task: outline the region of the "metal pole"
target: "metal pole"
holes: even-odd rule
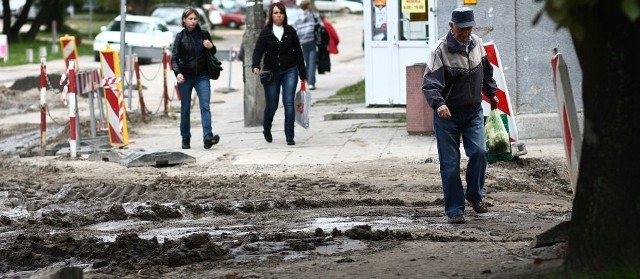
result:
[[[127,108],[131,111],[133,110],[132,107],[132,91],[133,83],[133,66],[132,68],[133,62],[133,57],[132,46],[129,46],[128,50],[129,55],[125,57],[129,57],[130,58],[126,60],[128,67],[127,71],[129,76],[128,81],[128,104]]]
[[[125,0],[121,0],[120,25],[120,67],[121,71],[126,68],[125,67],[125,63],[126,51],[125,45],[126,21],[127,1]]]
[[[96,136],[96,119],[94,109],[94,98],[95,90],[92,90],[94,91],[88,93],[89,97],[90,126],[91,132],[91,138],[95,138]]]

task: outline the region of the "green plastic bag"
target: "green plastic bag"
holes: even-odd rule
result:
[[[485,125],[486,133],[486,142],[488,150],[488,161],[491,162],[512,160],[513,158],[511,151],[511,146],[508,132],[505,126],[502,115],[498,110],[494,109],[490,113]]]

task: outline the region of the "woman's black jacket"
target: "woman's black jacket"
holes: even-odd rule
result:
[[[211,51],[214,55],[217,51],[215,45],[211,49],[207,49],[202,45],[202,41],[206,39],[211,40],[209,32],[201,30],[199,24],[195,29],[190,32],[185,28],[175,36],[172,53],[172,64],[173,70],[176,76],[181,73],[184,75],[196,75],[207,74],[207,68],[205,51]],[[201,50],[199,55],[196,50],[196,44],[199,44]]]
[[[300,43],[295,29],[289,25],[284,24],[284,33],[280,42],[273,33],[273,24],[267,24],[262,30],[258,38],[252,57],[252,68],[262,68],[260,63],[264,56],[264,68],[273,71],[281,71],[296,66],[301,80],[307,80],[307,73],[305,68],[304,59]]]

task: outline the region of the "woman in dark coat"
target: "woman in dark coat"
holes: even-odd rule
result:
[[[188,7],[183,11],[182,18],[182,25],[184,29],[176,35],[172,52],[172,66],[177,79],[178,87],[181,97],[180,128],[180,132],[182,139],[182,149],[189,149],[191,136],[190,129],[190,118],[191,92],[195,89],[199,100],[203,134],[204,148],[208,149],[219,142],[220,136],[213,133],[210,108],[210,98],[211,94],[210,83],[207,68],[206,51],[216,52],[216,48],[212,42],[208,31],[203,31],[200,27],[198,22],[199,14],[195,8]]]
[[[284,129],[287,145],[295,145],[294,136],[294,120],[295,116],[294,99],[298,75],[302,81],[306,82],[307,77],[301,45],[295,29],[287,23],[286,8],[281,2],[272,4],[269,10],[267,24],[262,30],[257,41],[252,57],[252,72],[256,75],[260,75],[261,69],[261,61],[264,60],[264,69],[273,72],[270,81],[263,81],[266,105],[264,110],[263,129],[264,138],[268,142],[272,142],[272,135],[271,131],[273,118],[278,107],[279,96],[282,88],[282,100],[285,112]]]

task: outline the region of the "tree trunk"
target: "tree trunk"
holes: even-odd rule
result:
[[[3,12],[3,19],[2,17],[3,23],[3,27],[2,34],[7,34],[9,42],[11,42],[11,37],[9,36],[11,24],[11,13],[9,4],[9,0],[2,0],[1,3],[3,5],[3,9],[2,14]]]
[[[42,2],[40,9],[36,17],[32,23],[31,27],[28,32],[25,39],[34,40],[40,30],[40,25],[47,24],[51,25],[51,19],[52,21],[51,13],[46,11],[53,11],[58,4],[59,6],[59,0],[55,0],[53,1],[46,1]],[[58,26],[62,26],[62,22],[57,22]],[[59,7],[57,13],[61,13]]]
[[[640,56],[637,45],[631,43],[631,39],[640,37],[640,19],[632,23],[621,10],[619,1],[599,1],[590,8],[572,14],[586,33],[583,40],[573,35],[573,40],[583,73],[584,126],[582,151],[577,189],[573,206],[569,247],[564,266],[568,272],[597,273],[618,270],[640,270],[640,240],[637,229],[640,222],[640,183],[632,176],[640,171],[637,127],[640,122],[639,106]]]
[[[252,73],[252,55],[259,35],[264,25],[265,20],[262,2],[258,1],[255,5],[248,7],[246,17],[246,28],[243,37],[244,58],[243,63],[243,70],[245,79],[244,94],[244,123],[245,127],[252,127],[262,125],[263,117],[263,112],[265,104],[264,89],[258,77]]]

